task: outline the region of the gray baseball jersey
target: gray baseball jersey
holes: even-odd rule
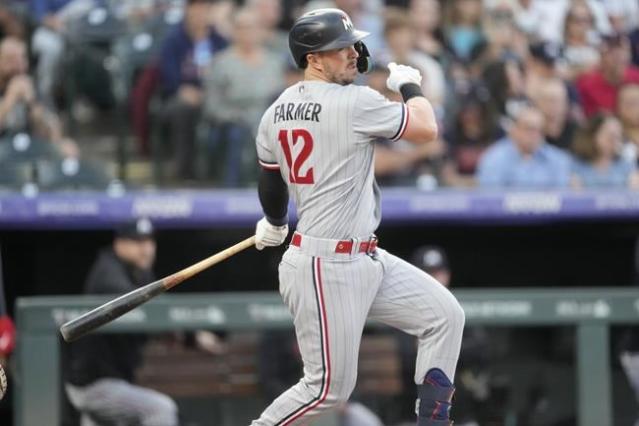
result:
[[[375,183],[373,162],[374,146],[371,142],[376,138],[399,139],[407,125],[409,111],[403,103],[390,102],[377,92],[367,87],[354,85],[343,86],[319,81],[304,81],[287,88],[265,113],[260,124],[257,137],[258,157],[262,167],[273,169],[279,168],[296,205],[299,218],[297,229],[302,234],[317,237],[339,239],[370,236],[376,229],[381,219],[379,189]]]
[[[296,232],[279,266],[280,292],[292,315],[304,368],[304,377],[275,400],[251,426],[289,426],[302,425],[347,401],[356,384],[358,353],[363,329],[367,318],[372,318],[416,336],[419,341],[414,381],[421,384],[430,368],[441,369],[452,381],[460,348],[464,321],[463,311],[452,294],[429,275],[384,250],[371,247],[370,237],[380,223],[380,198],[373,172],[374,140],[379,137],[397,139],[401,137],[408,123],[408,109],[404,104],[390,102],[369,88],[351,85],[344,86],[316,81],[303,81],[287,89],[266,112],[261,122],[257,138],[258,157],[262,167],[280,171],[296,204],[299,218]]]

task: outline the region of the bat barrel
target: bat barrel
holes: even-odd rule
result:
[[[161,293],[165,291],[164,280],[159,280],[117,298],[94,309],[64,324],[60,327],[60,331],[65,341],[70,342],[75,340],[111,321],[116,319]]]

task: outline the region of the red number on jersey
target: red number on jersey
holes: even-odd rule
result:
[[[313,184],[314,180],[313,167],[309,168],[305,175],[300,175],[300,170],[309,157],[313,148],[313,139],[310,133],[304,129],[293,129],[291,132],[292,145],[290,144],[287,130],[282,129],[279,132],[278,138],[283,150],[287,164],[289,168],[289,179],[291,183],[300,184]],[[295,146],[300,138],[304,143],[298,155],[293,159],[292,147]]]

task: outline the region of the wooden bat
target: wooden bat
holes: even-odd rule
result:
[[[62,325],[60,331],[65,341],[71,342],[81,337],[105,324],[114,320],[158,295],[172,288],[187,279],[255,244],[255,235],[171,275],[146,285],[116,298]]]

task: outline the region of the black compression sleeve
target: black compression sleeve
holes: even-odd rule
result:
[[[260,175],[258,185],[258,193],[260,202],[266,218],[271,225],[282,226],[288,223],[288,217],[287,213],[289,196],[287,187],[282,178],[279,170],[270,170],[262,169]]]
[[[424,97],[420,86],[414,83],[405,83],[400,88],[400,92],[404,101],[405,102],[414,97]]]

